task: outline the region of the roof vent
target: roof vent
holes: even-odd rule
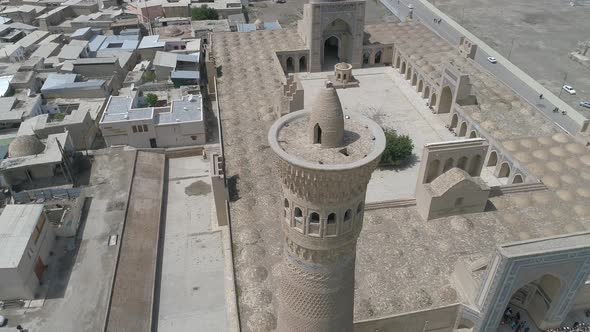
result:
[[[125,119],[129,119],[129,117],[128,113],[124,113],[126,114],[122,117]]]
[[[184,111],[188,111],[188,108],[187,107],[183,107]]]
[[[179,122],[180,122],[180,118],[179,120],[178,118],[174,121]]]

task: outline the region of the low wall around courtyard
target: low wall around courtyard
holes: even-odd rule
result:
[[[429,331],[444,332],[452,332],[455,328],[457,322],[457,318],[460,312],[461,304],[453,304],[448,306],[396,315],[377,319],[358,321],[354,323],[353,332],[360,332],[390,331],[403,332],[425,332]]]

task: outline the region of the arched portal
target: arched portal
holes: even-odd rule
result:
[[[513,184],[522,183],[524,182],[522,176],[519,174],[517,174],[513,179]]]
[[[414,73],[412,78],[411,85],[414,86],[417,84],[417,75],[418,74]]]
[[[301,56],[299,60],[299,71],[302,72],[307,72],[307,63],[306,58],[305,56]]]
[[[288,57],[286,61],[286,69],[288,73],[293,73],[294,71],[294,66],[293,59],[292,57]]]
[[[423,88],[423,80],[421,80],[418,82],[418,86],[417,90],[418,92],[422,92]]]
[[[348,23],[341,19],[336,19],[326,26],[323,32],[323,46],[322,63],[324,67],[332,69],[335,64],[339,62],[350,62],[352,54],[352,36],[350,27]]]
[[[439,174],[440,161],[439,160],[435,160],[431,162],[428,169],[428,173],[427,175],[426,182],[429,183],[435,179]]]
[[[433,107],[435,107],[437,102],[437,98],[436,93],[433,93],[430,99],[430,105]]]
[[[467,166],[468,158],[466,156],[462,156],[464,157],[459,158],[457,165],[457,167],[463,170],[466,170]]]
[[[509,164],[506,162],[504,162],[501,166],[500,170],[498,174],[498,178],[505,178],[509,177],[511,172]]]
[[[471,159],[468,173],[472,176],[478,176],[480,175],[480,171],[482,159],[481,155],[476,155]]]
[[[525,320],[530,319],[529,323],[538,327],[543,326],[548,320],[548,312],[558,304],[563,287],[561,280],[553,275],[549,274],[545,274],[539,278],[528,283],[517,289],[510,298],[508,306],[512,308],[513,314],[517,311],[521,311],[521,319]]]
[[[364,52],[363,55],[363,63],[364,65],[368,65],[369,63],[369,54],[368,52]]]
[[[492,151],[489,156],[488,161],[486,166],[490,167],[491,166],[496,166],[498,161],[497,151]]]
[[[452,92],[449,86],[445,86],[442,90],[440,99],[440,103],[438,109],[438,113],[449,113],[451,109],[453,96],[452,97]]]
[[[375,53],[375,59],[374,63],[376,64],[380,64],[381,62],[382,54],[382,50],[381,52],[380,50]]]
[[[467,124],[466,122],[462,122],[460,128],[458,135],[460,137],[462,137],[466,135],[467,129]]]
[[[430,94],[430,87],[428,86],[426,86],[424,90],[423,98],[424,98],[428,99]]]
[[[453,168],[454,160],[453,158],[448,158],[445,162],[443,169],[443,173]]]
[[[340,62],[339,51],[340,42],[337,37],[332,36],[325,40],[324,45],[324,59],[323,63],[326,65],[333,65]]]
[[[455,113],[452,117],[451,123],[450,126],[451,129],[456,128],[458,123],[458,115]]]

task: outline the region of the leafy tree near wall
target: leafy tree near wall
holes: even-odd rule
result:
[[[381,158],[380,164],[385,166],[398,166],[408,159],[412,154],[413,149],[414,145],[412,139],[407,135],[399,135],[395,130],[391,129],[384,129],[385,136],[386,140],[386,146]]]
[[[151,107],[155,107],[158,101],[158,99],[157,95],[150,93],[149,92],[146,96],[146,100],[149,106]]]
[[[155,80],[155,73],[152,71],[146,71],[143,75],[143,80],[146,82],[154,82]]]
[[[205,5],[197,8],[193,8],[191,14],[193,20],[216,20],[220,17],[218,13],[214,8],[210,8]]]

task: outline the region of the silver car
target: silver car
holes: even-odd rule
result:
[[[590,108],[590,101],[582,101],[581,103],[580,101],[580,106],[587,108]]]

